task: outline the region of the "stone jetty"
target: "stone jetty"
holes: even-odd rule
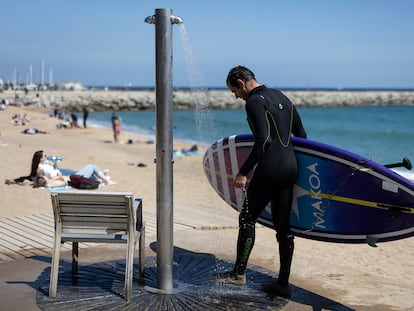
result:
[[[45,91],[24,93],[24,92],[5,91],[0,94],[0,99],[7,104],[38,107],[49,109],[59,109],[69,111],[81,111],[86,105],[90,111],[105,111],[112,110],[123,111],[154,110],[156,106],[155,91],[134,91],[124,90],[120,91],[104,90],[83,90],[81,91]],[[290,91],[283,92],[299,107],[321,107],[387,105],[414,105],[414,91]],[[199,90],[195,91],[177,90],[173,92],[173,110],[205,109],[235,109],[244,107],[244,101],[235,98],[233,94],[227,90]]]

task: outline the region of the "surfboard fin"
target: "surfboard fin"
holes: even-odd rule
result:
[[[379,239],[373,236],[367,236],[366,240],[369,246],[373,247],[377,247],[376,243],[378,240]]]

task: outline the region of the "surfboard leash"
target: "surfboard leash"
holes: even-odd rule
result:
[[[371,168],[366,168],[363,164],[367,161],[362,161],[356,166],[351,168],[352,171],[346,174],[345,178],[344,178],[336,189],[331,193],[326,193],[326,198],[328,201],[328,207],[331,200],[344,202],[361,205],[363,206],[384,209],[391,211],[402,212],[412,214],[414,214],[414,208],[407,206],[399,206],[387,203],[376,202],[364,200],[347,198],[345,197],[339,196],[336,194],[343,189],[345,185],[349,183],[351,178],[358,172],[366,173],[372,170]]]

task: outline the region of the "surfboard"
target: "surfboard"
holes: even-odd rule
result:
[[[346,243],[368,243],[374,246],[376,242],[390,241],[414,236],[414,183],[392,170],[372,160],[333,146],[310,140],[292,137],[293,143],[298,164],[298,176],[295,184],[290,222],[295,235],[306,238],[324,241]],[[249,134],[231,136],[218,140],[207,149],[203,157],[203,167],[209,183],[221,198],[233,208],[240,211],[244,202],[243,191],[233,187],[233,178],[249,154],[253,145],[253,136]],[[273,229],[270,207],[268,205],[258,218],[258,223]]]

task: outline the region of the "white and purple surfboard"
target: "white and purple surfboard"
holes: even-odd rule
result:
[[[367,242],[372,245],[376,242],[395,240],[414,236],[414,183],[386,167],[371,160],[332,146],[306,139],[292,137],[300,172],[294,187],[292,210],[290,218],[292,229],[297,236],[324,241],[355,243]],[[243,203],[243,192],[233,187],[233,178],[249,154],[253,144],[253,135],[246,134],[227,137],[217,141],[204,153],[203,164],[206,175],[211,185],[221,198],[236,210],[240,210]],[[268,227],[273,228],[269,206],[259,216],[258,222]]]

